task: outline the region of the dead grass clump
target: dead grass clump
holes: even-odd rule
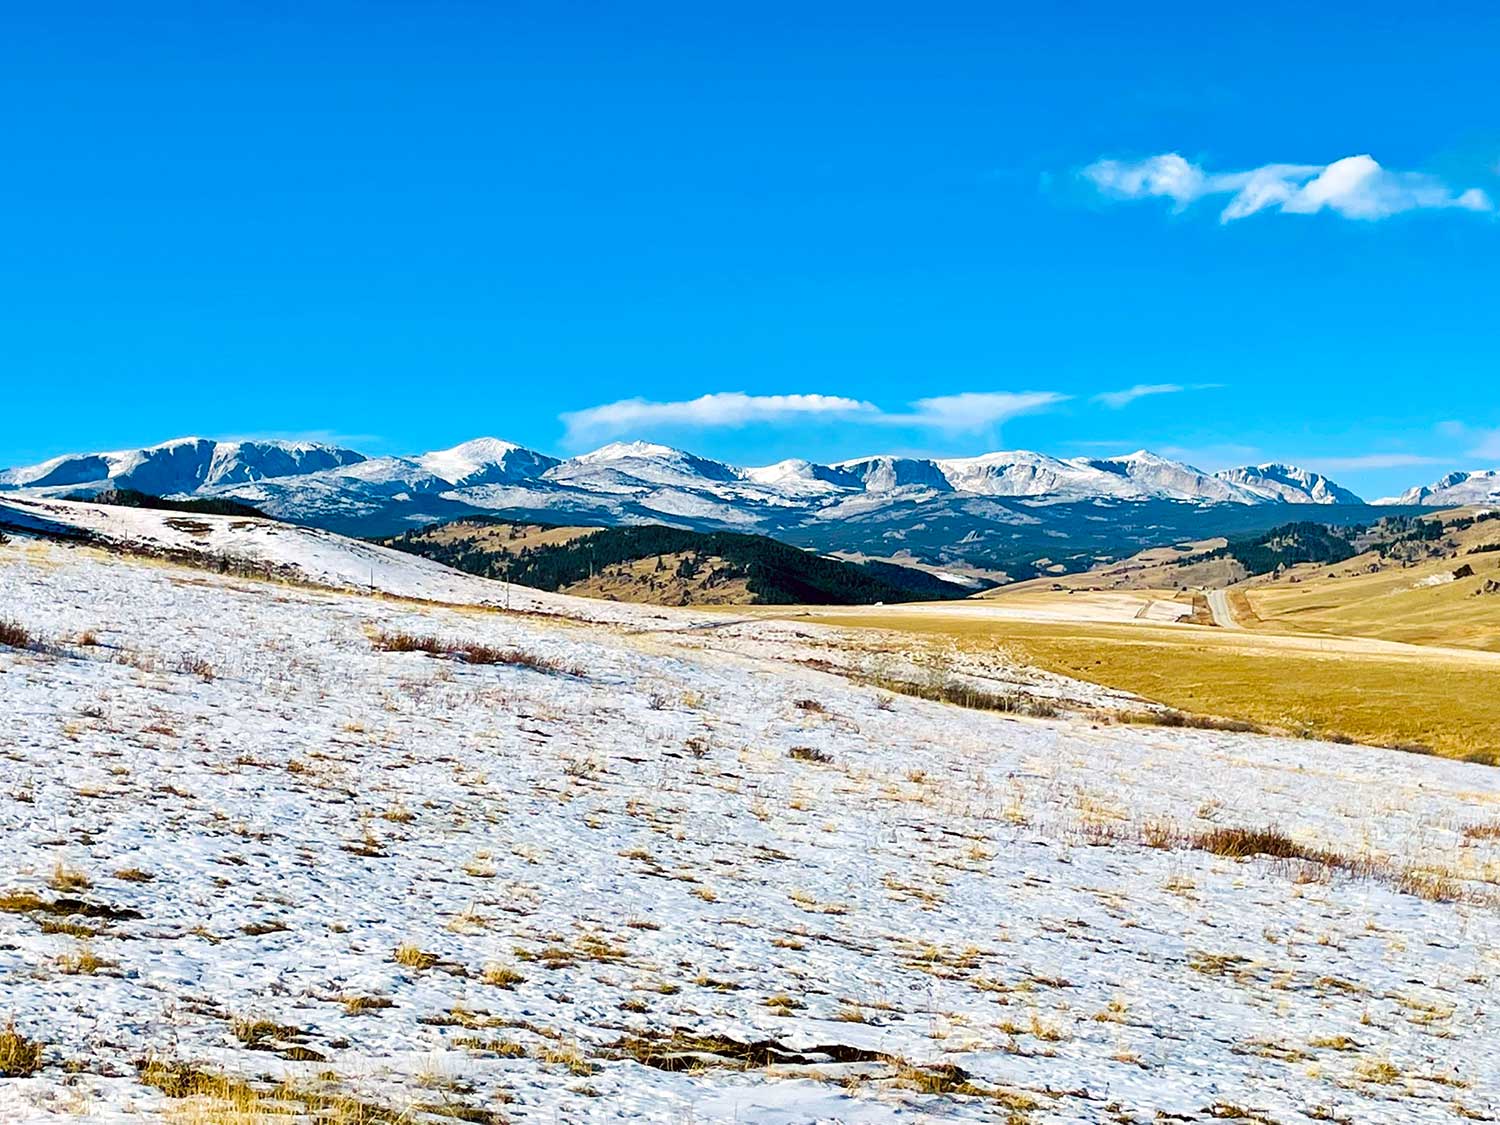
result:
[[[1396,888],[1402,892],[1428,901],[1441,902],[1469,901],[1473,897],[1460,881],[1443,873],[1413,869],[1409,869],[1400,873],[1396,880]]]
[[[377,650],[393,652],[419,652],[438,657],[446,657],[477,665],[504,665],[524,668],[550,674],[563,674],[581,677],[587,673],[579,666],[517,648],[506,648],[470,642],[445,641],[436,637],[416,635],[404,632],[384,633],[375,635],[372,643]]]
[[[212,682],[216,677],[216,671],[211,663],[202,657],[184,656],[178,662],[177,669],[180,673],[195,676],[204,682]]]
[[[1277,829],[1269,827],[1259,828],[1223,827],[1197,834],[1192,841],[1195,848],[1230,858],[1247,858],[1255,856],[1267,856],[1278,859],[1294,859],[1343,866],[1339,858],[1325,851],[1305,848]]]
[[[13,1020],[9,1020],[0,1031],[0,1077],[27,1077],[41,1070],[44,1047],[42,1043],[27,1038],[16,1030]]]
[[[832,755],[817,748],[805,746],[793,746],[788,751],[788,756],[796,760],[827,764],[833,761]]]
[[[113,921],[140,920],[144,915],[133,909],[68,897],[62,897],[49,901],[29,890],[0,892],[0,912],[21,913],[37,912],[65,918],[76,915]]]
[[[341,998],[340,1002],[348,1015],[360,1015],[368,1012],[386,1009],[394,1007],[394,1002],[387,997],[350,994]]]
[[[75,892],[89,889],[92,885],[91,879],[83,872],[67,868],[63,863],[59,862],[54,868],[47,881],[48,885],[53,889],[61,893]]]
[[[49,934],[62,934],[82,939],[90,939],[100,937],[106,932],[104,927],[98,927],[68,920],[60,920],[49,918],[42,918],[39,922],[39,928],[42,933]]]
[[[306,1034],[302,1029],[295,1026],[281,1025],[270,1019],[259,1019],[242,1018],[232,1021],[231,1031],[235,1038],[252,1050],[274,1050],[276,1042],[297,1042],[304,1038]]]
[[[114,878],[124,881],[135,883],[144,883],[152,881],[156,878],[154,873],[135,867],[128,867],[114,871]]]
[[[437,955],[423,950],[413,943],[402,943],[393,951],[393,960],[406,967],[417,970],[426,970],[437,964],[438,960]]]
[[[1171,728],[1188,728],[1240,733],[1266,733],[1265,728],[1258,724],[1243,720],[1188,713],[1172,709],[1149,711],[1122,712],[1117,715],[1118,721],[1129,724],[1144,725],[1153,725]]]
[[[1059,710],[1055,702],[1018,690],[996,692],[972,686],[957,679],[938,680],[922,682],[881,677],[870,681],[876,687],[888,691],[977,710],[1046,718],[1055,717]]]
[[[442,655],[446,650],[440,641],[434,637],[417,635],[404,632],[388,633],[382,632],[373,639],[372,643],[377,650],[391,652],[422,652],[431,655]]]
[[[482,982],[489,985],[505,988],[511,988],[517,984],[524,982],[525,978],[522,974],[509,967],[499,963],[492,963],[484,968],[481,978]]]
[[[31,631],[12,619],[0,619],[0,646],[6,646],[18,649],[27,649],[36,644],[36,640]]]
[[[1492,822],[1494,823],[1469,825],[1462,829],[1462,834],[1465,839],[1472,840],[1500,840],[1500,822]]]
[[[365,1101],[347,1093],[288,1080],[261,1089],[240,1078],[208,1071],[188,1063],[150,1059],[139,1065],[138,1081],[161,1091],[168,1098],[185,1102],[182,1113],[172,1112],[172,1119],[227,1125],[258,1125],[270,1121],[305,1121],[336,1122],[340,1125],[402,1125],[412,1120],[411,1114]],[[497,1119],[487,1114],[471,1120],[490,1122]]]
[[[575,1076],[585,1076],[592,1075],[596,1068],[587,1059],[579,1047],[571,1044],[556,1044],[542,1047],[534,1056],[543,1062],[562,1065]]]
[[[91,949],[84,947],[73,953],[61,955],[57,960],[58,970],[67,975],[93,975],[102,970],[116,967],[118,962],[98,957]]]

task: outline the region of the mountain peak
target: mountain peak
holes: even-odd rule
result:
[[[599,463],[619,460],[636,459],[674,461],[695,457],[685,451],[660,444],[641,441],[611,443],[571,459],[581,463]]]
[[[1268,461],[1257,465],[1221,470],[1213,475],[1219,479],[1247,491],[1260,498],[1276,502],[1331,504],[1364,504],[1359,496],[1335,483],[1323,474],[1281,462]]]
[[[467,486],[498,483],[536,478],[559,462],[555,459],[504,440],[492,437],[478,437],[443,450],[432,451],[415,458],[416,463],[429,473],[456,486]]]
[[[1500,503],[1500,468],[1450,472],[1429,485],[1416,486],[1397,496],[1380,499],[1373,503],[1384,505],[1398,504],[1403,505],[1451,506]]]

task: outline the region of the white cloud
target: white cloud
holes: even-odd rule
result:
[[[560,415],[570,441],[587,440],[629,432],[645,426],[671,426],[697,428],[735,427],[757,422],[771,422],[811,416],[879,414],[874,404],[850,398],[818,394],[750,395],[740,392],[708,393],[692,400],[654,402],[639,398],[623,400]]]
[[[1100,403],[1114,409],[1120,409],[1140,398],[1156,395],[1179,393],[1187,389],[1182,384],[1138,384],[1123,390],[1101,393],[1094,396],[1093,401]]]
[[[969,392],[912,401],[906,411],[886,412],[868,401],[820,394],[751,395],[740,392],[718,392],[683,401],[655,402],[639,398],[623,400],[560,415],[568,443],[575,444],[638,432],[650,427],[729,428],[754,423],[773,423],[833,416],[845,423],[927,429],[952,434],[984,431],[1009,418],[1039,410],[1066,400],[1070,396],[1049,392]]]
[[[1044,409],[1067,400],[1070,396],[1049,392],[968,392],[952,395],[926,398],[913,402],[911,412],[882,414],[872,420],[888,425],[909,426],[939,430],[949,433],[971,433],[984,431],[1010,418]]]
[[[1302,164],[1269,164],[1245,171],[1210,172],[1173,152],[1133,162],[1102,159],[1086,167],[1081,174],[1103,193],[1120,199],[1170,198],[1178,211],[1207,196],[1230,196],[1219,217],[1223,224],[1272,208],[1286,214],[1309,214],[1327,210],[1351,219],[1378,220],[1404,211],[1455,208],[1475,212],[1492,212],[1495,206],[1487,194],[1476,187],[1457,192],[1440,179],[1426,173],[1387,170],[1368,155],[1347,156],[1326,165]]]
[[[1120,409],[1141,398],[1152,396],[1213,389],[1224,387],[1223,383],[1199,383],[1187,385],[1172,383],[1139,384],[1120,390],[1100,393],[1093,396],[1092,401],[1106,406],[1112,409]]]

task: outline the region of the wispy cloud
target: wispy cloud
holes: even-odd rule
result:
[[[1139,384],[1120,390],[1100,393],[1093,396],[1092,401],[1113,409],[1120,409],[1144,397],[1220,388],[1225,384],[1218,383],[1200,383],[1187,385],[1171,383]]]
[[[1066,401],[1070,396],[1052,392],[968,392],[958,394],[920,399],[911,404],[912,409],[906,412],[882,414],[873,420],[882,424],[932,429],[954,434],[983,432],[1013,417],[1036,412]]]
[[[1450,421],[1439,424],[1438,429],[1442,434],[1466,446],[1466,456],[1488,460],[1500,460],[1500,427],[1494,428],[1474,427],[1461,421]]]
[[[1495,205],[1482,189],[1456,190],[1434,175],[1385,169],[1369,155],[1348,156],[1325,165],[1274,163],[1243,171],[1211,172],[1173,152],[1137,161],[1099,160],[1084,169],[1082,175],[1104,194],[1118,199],[1166,198],[1181,210],[1208,196],[1230,196],[1219,217],[1224,224],[1271,208],[1285,214],[1310,214],[1327,210],[1351,219],[1378,220],[1406,211],[1433,209],[1459,209],[1474,212],[1492,212]]]
[[[740,392],[717,392],[686,400],[660,402],[637,398],[622,400],[560,415],[570,442],[586,441],[636,431],[645,427],[732,428],[754,423],[779,422],[808,417],[878,415],[880,410],[871,403],[847,397],[817,394],[751,395]]]
[[[1041,410],[1066,400],[1069,396],[1052,392],[972,392],[924,398],[911,402],[905,410],[888,412],[867,401],[823,394],[752,395],[741,392],[716,392],[688,400],[659,402],[638,398],[618,401],[560,415],[566,431],[565,441],[573,445],[659,428],[733,428],[755,423],[785,423],[820,418],[837,418],[845,424],[906,427],[955,434],[983,432],[1014,416]]]

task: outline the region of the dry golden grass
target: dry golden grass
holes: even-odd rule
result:
[[[485,967],[481,976],[483,983],[497,987],[510,988],[517,984],[524,982],[525,978],[522,974],[509,967],[499,963],[492,963]]]
[[[810,619],[825,624],[899,631],[937,643],[1002,654],[1047,670],[1135,693],[1189,714],[1215,715],[1294,733],[1411,749],[1493,764],[1500,763],[1500,664],[1479,653],[1472,662],[1460,654],[1419,649],[1361,651],[1356,641],[1325,646],[1300,638],[1261,636],[1249,631],[1099,622],[1041,623],[957,616],[904,608],[901,613],[843,612]]]
[[[348,1092],[287,1080],[275,1085],[257,1086],[235,1076],[208,1071],[186,1063],[153,1059],[141,1066],[139,1082],[158,1090],[175,1103],[167,1109],[167,1120],[188,1125],[265,1125],[269,1122],[299,1122],[314,1121],[331,1125],[402,1125],[418,1118],[419,1106],[398,1110],[365,1100]],[[467,1109],[462,1120],[497,1124],[505,1120],[501,1115]]]
[[[410,634],[405,632],[383,633],[374,636],[372,643],[376,650],[394,652],[417,652],[459,660],[465,663],[479,665],[506,665],[526,668],[543,673],[560,674],[582,677],[587,673],[581,667],[519,649],[497,647],[473,642],[444,640],[436,637]]]
[[[83,872],[71,869],[59,862],[54,868],[47,881],[48,885],[54,890],[63,893],[71,893],[89,889],[92,885],[91,879]]]
[[[1481,523],[1459,534],[1459,555],[1426,560],[1410,566],[1390,566],[1369,574],[1369,566],[1380,565],[1373,554],[1324,567],[1299,567],[1293,572],[1298,580],[1257,581],[1238,590],[1244,600],[1238,602],[1256,628],[1285,633],[1316,633],[1375,638],[1416,644],[1453,646],[1500,651],[1500,596],[1479,594],[1486,581],[1500,580],[1500,552],[1465,553],[1471,546],[1500,542],[1500,521]],[[1472,576],[1450,580],[1464,565],[1472,569]]]
[[[58,959],[57,964],[60,971],[69,975],[92,975],[104,969],[115,967],[117,962],[99,957],[90,948],[82,947],[74,952],[61,955]]]
[[[402,943],[393,951],[393,960],[405,967],[417,970],[424,970],[432,967],[438,962],[438,957],[434,954],[423,950],[414,944],[410,943]]]
[[[27,1038],[18,1032],[13,1021],[8,1021],[0,1031],[0,1077],[25,1077],[33,1074],[41,1069],[44,1049],[43,1044]]]

